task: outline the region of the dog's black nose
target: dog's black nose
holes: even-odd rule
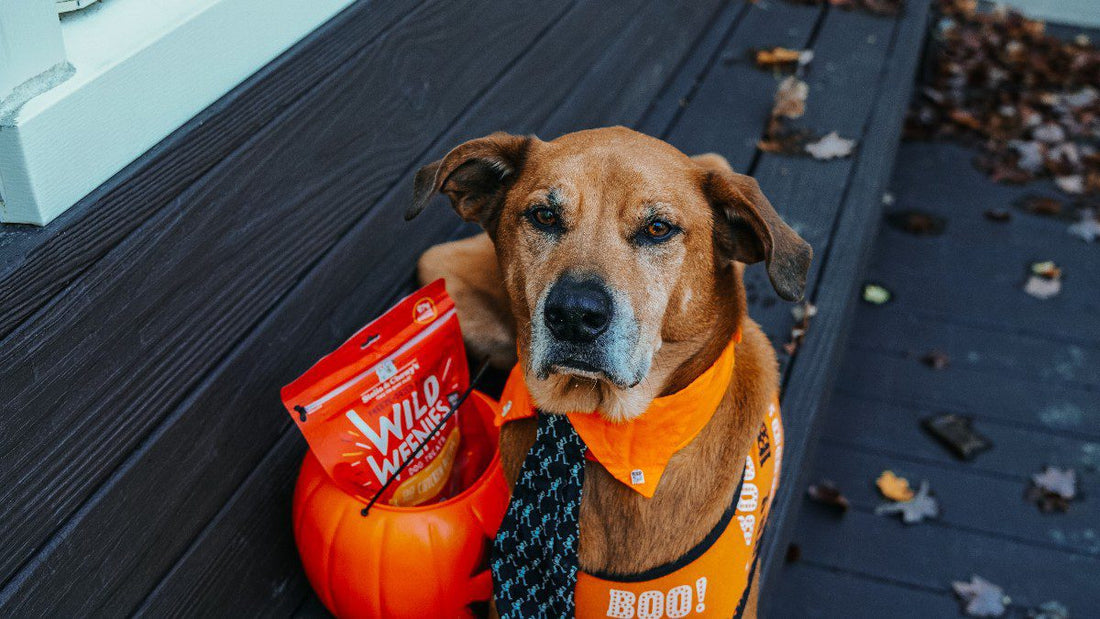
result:
[[[544,308],[544,317],[551,332],[557,339],[577,343],[590,343],[606,330],[611,318],[612,302],[610,295],[602,283],[596,280],[580,281],[564,276],[553,285],[546,300]]]

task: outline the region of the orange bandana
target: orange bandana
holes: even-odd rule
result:
[[[567,415],[575,429],[595,459],[615,478],[648,498],[652,498],[671,456],[690,443],[708,422],[726,394],[732,377],[736,345],[742,339],[739,329],[714,364],[685,388],[673,394],[655,399],[641,416],[623,423],[610,422],[596,412],[574,412]],[[511,372],[501,397],[501,406],[495,419],[497,427],[505,422],[535,416],[535,406],[526,385],[522,369],[517,365]]]

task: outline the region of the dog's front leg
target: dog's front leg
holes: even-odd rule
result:
[[[448,292],[455,303],[464,338],[473,357],[488,357],[492,365],[500,369],[510,369],[517,361],[514,321],[492,241],[485,232],[462,240],[436,245],[423,254],[418,263],[418,277],[422,285],[440,278],[445,278]]]

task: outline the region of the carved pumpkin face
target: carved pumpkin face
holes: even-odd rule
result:
[[[340,490],[330,479],[314,456],[308,452],[302,465],[294,497],[293,519],[296,542],[308,579],[325,606],[337,617],[379,617],[472,616],[467,606],[472,602],[489,600],[492,590],[487,558],[489,542],[494,537],[506,511],[509,493],[500,468],[496,431],[491,421],[496,403],[475,391],[458,412],[460,429],[469,449],[482,452],[481,464],[486,460],[484,454],[491,453],[488,463],[468,468],[485,470],[476,478],[464,480],[465,490],[444,502],[414,507],[398,507],[377,503],[365,518],[360,512],[365,504]]]

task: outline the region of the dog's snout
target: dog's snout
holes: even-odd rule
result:
[[[553,285],[546,299],[544,312],[546,323],[554,337],[560,340],[577,343],[591,343],[606,330],[610,321],[612,312],[612,298],[602,283],[595,280],[580,281],[567,277],[561,279]]]

